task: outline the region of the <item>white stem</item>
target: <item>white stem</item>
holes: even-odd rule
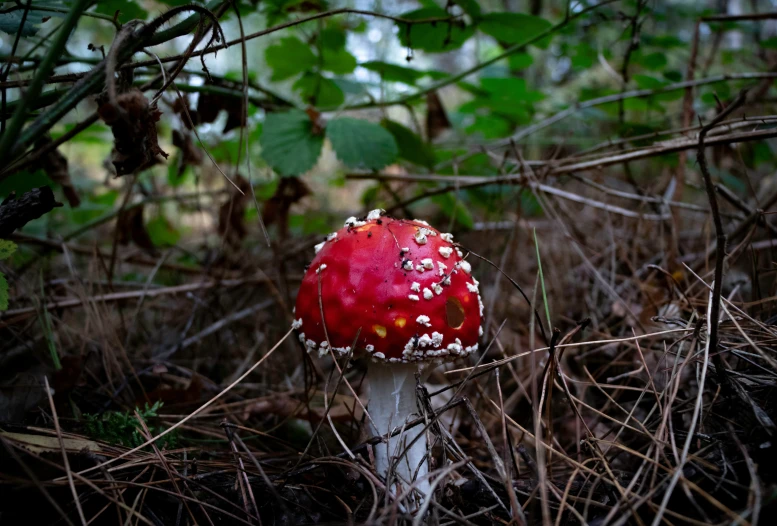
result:
[[[420,370],[417,364],[382,364],[372,363],[369,368],[370,394],[368,410],[375,427],[375,434],[383,435],[418,417],[415,373]],[[386,477],[393,460],[401,456],[395,468],[392,484],[395,488],[398,482],[406,489],[412,481],[419,479],[415,487],[426,497],[430,491],[430,486],[427,476],[428,472],[427,445],[426,435],[423,431],[424,426],[420,424],[391,438],[388,443],[381,443],[375,446],[375,456],[377,472]],[[408,451],[406,446],[415,440]]]

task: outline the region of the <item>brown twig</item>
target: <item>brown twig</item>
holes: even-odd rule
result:
[[[717,251],[715,269],[714,288],[711,300],[709,340],[710,354],[714,357],[718,357],[718,332],[720,304],[723,282],[723,272],[725,257],[725,246],[727,237],[724,230],[718,204],[714,185],[707,164],[705,148],[705,139],[708,132],[718,123],[724,119],[744,103],[747,92],[742,90],[737,98],[733,101],[708,124],[701,129],[698,142],[697,157],[698,164],[704,180],[715,229]],[[723,374],[723,367],[715,367],[720,369],[719,374]],[[716,361],[716,366],[721,362]]]

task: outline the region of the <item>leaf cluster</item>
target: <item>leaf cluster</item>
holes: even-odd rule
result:
[[[83,418],[84,430],[88,436],[112,444],[133,448],[145,443],[146,439],[142,433],[142,427],[135,415],[128,412],[108,411],[101,414],[84,413]],[[154,424],[153,420],[159,417],[158,411],[164,403],[158,401],[150,406],[146,403],[143,409],[137,408],[138,414],[153,436],[165,430],[161,425]],[[175,448],[180,440],[176,430],[161,438],[158,443],[159,447]]]

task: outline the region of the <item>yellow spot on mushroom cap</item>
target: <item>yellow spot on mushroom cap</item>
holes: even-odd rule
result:
[[[395,320],[395,326],[399,327],[400,328],[404,327],[406,324],[406,319],[400,317]]]
[[[387,334],[387,332],[386,328],[380,325],[373,325],[373,331],[381,338],[385,338]]]
[[[378,227],[377,223],[372,222],[354,229],[353,230],[357,232],[365,232]]]
[[[463,324],[465,320],[465,313],[461,303],[458,298],[452,297],[448,297],[446,301],[446,319],[448,326],[454,329],[460,328]]]

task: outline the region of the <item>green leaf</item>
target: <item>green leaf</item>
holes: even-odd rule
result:
[[[276,81],[281,81],[295,76],[312,68],[316,64],[317,59],[308,45],[304,43],[296,37],[286,37],[281,39],[279,43],[268,47],[265,52],[265,59],[269,67],[274,71],[271,80]]]
[[[372,206],[377,204],[378,195],[382,187],[379,185],[374,185],[369,187],[362,193],[361,200],[363,205],[369,209],[373,209],[379,206]]]
[[[397,145],[392,134],[379,125],[365,120],[344,117],[330,121],[326,128],[326,134],[329,139],[338,158],[349,167],[376,170],[380,169],[394,161],[398,153]]]
[[[520,13],[498,12],[484,15],[478,26],[481,31],[495,38],[498,42],[508,44],[516,44],[525,42],[544,32],[552,26],[550,22],[540,17]],[[550,38],[545,38],[534,44],[544,49],[548,46]]]
[[[103,124],[96,124],[91,125],[87,128],[79,133],[68,142],[73,143],[98,144],[105,145],[107,140],[111,135],[110,129]],[[71,131],[76,127],[77,123],[67,123],[52,130],[51,135],[52,139],[56,140],[65,134]]]
[[[369,94],[367,87],[363,84],[354,80],[343,78],[334,78],[332,80],[338,88],[342,91],[345,96],[360,96]]]
[[[347,39],[346,32],[340,29],[330,28],[325,28],[319,33],[317,41],[320,46],[331,50],[339,50],[345,48]]]
[[[544,95],[539,91],[527,89],[526,80],[522,78],[512,77],[507,78],[501,77],[495,77],[491,78],[482,78],[480,81],[483,88],[493,97],[498,97],[506,100],[528,102],[537,102],[543,99]]]
[[[573,47],[573,52],[570,57],[572,66],[579,69],[586,69],[592,66],[597,61],[597,50],[584,41]]]
[[[683,41],[676,36],[672,35],[651,35],[647,33],[641,36],[644,41],[645,45],[667,49],[678,48],[686,48],[689,44]]]
[[[181,236],[180,232],[168,221],[166,217],[160,214],[150,221],[146,226],[149,236],[156,247],[157,246],[175,246]]]
[[[379,73],[384,81],[393,82],[399,82],[413,86],[415,85],[417,81],[425,75],[425,73],[414,69],[384,62],[380,61],[369,61],[359,65],[365,69]]]
[[[760,42],[761,47],[765,48],[766,49],[777,49],[777,37],[771,37]]]
[[[139,2],[128,0],[112,0],[97,2],[96,12],[112,16],[118,11],[120,12],[118,20],[123,23],[136,19],[144,20],[148,17],[148,13],[141,7]]]
[[[289,216],[289,227],[293,230],[295,234],[310,235],[322,235],[326,234],[332,230],[328,215],[324,214],[323,212],[307,211],[303,214],[293,214]]]
[[[324,136],[313,132],[313,124],[307,114],[298,110],[293,110],[285,113],[270,113],[266,116],[260,141],[262,148],[262,156],[269,165],[279,174],[283,176],[291,176],[303,174],[311,169],[316,163],[321,152]]]
[[[666,83],[652,76],[639,74],[634,74],[633,79],[637,85],[641,89],[658,89],[665,85]]]
[[[683,75],[680,71],[674,70],[667,70],[662,73],[664,78],[672,82],[679,82],[683,80]]]
[[[634,62],[649,70],[662,70],[667,64],[667,58],[664,53],[658,52],[644,54],[639,51],[634,53]]]
[[[490,109],[492,113],[497,114],[517,123],[528,123],[534,110],[534,103],[542,100],[544,96],[541,92],[527,89],[525,79],[514,77],[492,77],[481,79],[481,86],[473,91],[478,94],[474,99],[466,103],[459,108],[459,113],[481,113],[479,109],[486,108]],[[472,131],[480,131],[491,137],[501,136],[504,131],[504,125],[496,121],[497,129],[491,132],[482,127],[488,125],[488,121],[480,119],[481,123],[477,122]]]
[[[344,49],[333,50],[328,48],[322,48],[322,61],[323,59],[322,69],[337,74],[347,74],[353,72],[357,64],[356,58],[350,53]]]
[[[17,245],[13,242],[9,240],[4,239],[0,239],[0,261],[9,258],[17,249]]]
[[[0,311],[4,311],[8,310],[9,306],[9,287],[5,277],[3,273],[0,273]]]
[[[15,191],[18,198],[24,193],[36,188],[47,185],[54,187],[55,185],[42,169],[31,173],[26,171],[17,172],[1,182],[0,183],[0,197],[6,197]]]
[[[757,142],[749,143],[749,150],[750,154],[749,156],[752,160],[752,166],[757,166],[763,163],[771,161],[774,157],[773,153],[767,141]]]
[[[474,226],[474,221],[472,217],[464,203],[454,195],[450,193],[447,193],[431,197],[431,201],[438,205],[446,216],[450,218],[454,218],[456,222],[468,229],[472,229]]]
[[[421,139],[421,137],[408,128],[396,122],[385,119],[380,124],[391,133],[398,147],[398,156],[412,163],[431,169],[434,165],[436,160],[433,149]]]
[[[508,63],[511,70],[522,70],[527,68],[533,64],[533,57],[527,53],[515,53],[508,58]]]
[[[461,19],[409,24],[403,23],[398,23],[398,36],[402,45],[412,49],[436,52],[449,51],[461,47],[466,40],[474,34],[474,28],[465,24]],[[450,14],[442,8],[436,7],[426,7],[403,14],[399,17],[410,20],[439,19],[447,19],[451,18]]]
[[[481,134],[486,139],[493,139],[508,136],[511,132],[513,127],[509,121],[501,117],[494,115],[478,115],[475,119],[474,123],[466,128],[466,132],[472,134]]]
[[[52,17],[63,17],[62,13],[42,10],[28,11],[23,27],[21,24],[24,13],[24,9],[19,9],[4,14],[0,14],[0,31],[4,32],[11,35],[15,35],[21,29],[21,37],[28,37],[36,35],[40,29],[40,25]],[[35,8],[56,7],[62,8],[66,7],[61,1],[57,0],[45,1],[34,1]],[[12,7],[9,3],[3,7]],[[22,5],[27,4],[24,1]]]
[[[328,3],[324,0],[264,0],[261,4],[263,8],[262,11],[267,18],[267,27],[271,27],[276,25],[281,21],[287,19],[289,14],[299,15],[301,13],[323,12],[329,9]],[[256,2],[251,2],[252,7],[256,5]]]
[[[316,73],[307,73],[294,83],[293,89],[299,91],[301,98],[307,103],[319,107],[336,107],[342,105],[345,99],[343,91],[333,80]]]

